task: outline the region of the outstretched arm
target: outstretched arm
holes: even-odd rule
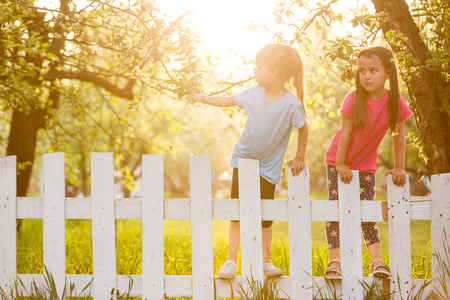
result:
[[[406,144],[405,139],[405,121],[397,122],[397,135],[393,136],[395,157],[395,165],[394,169],[386,171],[384,175],[392,174],[393,181],[395,185],[399,186],[403,186],[406,182],[405,161]]]
[[[297,176],[305,166],[305,162],[304,160],[306,149],[308,138],[308,127],[306,121],[304,125],[304,126],[298,129],[298,142],[296,156],[295,158],[287,162],[287,165],[291,167],[292,174],[293,176]]]
[[[222,96],[208,96],[197,94],[189,101],[193,104],[197,102],[199,103],[208,104],[213,106],[224,107],[233,106],[235,105],[234,101],[233,96],[228,97]]]
[[[342,114],[342,131],[339,140],[335,162],[336,168],[342,181],[349,184],[353,176],[353,174],[349,166],[345,164],[345,160],[347,156],[348,150],[350,144],[351,136],[354,124],[353,125],[353,120]]]

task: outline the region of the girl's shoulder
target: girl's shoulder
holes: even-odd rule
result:
[[[262,88],[257,85],[255,85],[242,91],[238,93],[233,96],[234,100],[234,101],[237,106],[244,107],[245,103],[251,102],[251,101],[255,99],[260,100],[264,98],[264,92],[263,88]]]
[[[345,97],[342,103],[342,106],[349,106],[353,107],[355,103],[356,97],[356,91],[350,91]]]
[[[253,93],[259,95],[262,93],[264,93],[265,88],[261,87],[258,85],[254,85],[250,87],[246,90],[249,91],[251,93]]]
[[[406,102],[400,94],[399,96],[399,102],[404,102],[406,105]]]
[[[302,103],[300,99],[290,91],[288,90],[286,95],[285,98],[289,104],[291,104],[295,106],[302,106]]]
[[[247,95],[254,94],[258,95],[262,93],[264,90],[265,89],[257,85],[254,85],[250,87],[239,92],[240,93],[235,94],[235,96],[238,95]]]
[[[356,91],[354,90],[348,93],[347,94],[344,99],[344,101],[355,101],[356,95]]]

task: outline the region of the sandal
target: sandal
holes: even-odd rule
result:
[[[330,279],[342,279],[342,273],[340,265],[340,260],[338,259],[333,259],[328,262],[327,267],[325,271],[325,278]],[[339,263],[339,266],[332,266],[333,263]]]
[[[376,258],[378,259],[373,260],[370,265],[369,268],[369,277],[382,278],[386,278],[390,277],[390,271],[389,267],[384,264],[381,258]],[[381,262],[381,264],[375,266],[374,263],[375,262]]]

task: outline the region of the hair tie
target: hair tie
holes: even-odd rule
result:
[[[390,61],[392,63],[396,62],[395,61],[395,59],[394,58],[390,58],[389,62]]]

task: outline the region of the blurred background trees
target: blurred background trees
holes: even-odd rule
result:
[[[290,29],[291,35],[278,37],[285,42],[297,43],[306,48],[311,57],[340,77],[342,81],[352,83],[355,73],[356,57],[360,49],[373,45],[383,44],[392,49],[395,54],[403,85],[403,97],[407,98],[414,115],[417,128],[408,126],[411,139],[425,167],[422,171],[425,175],[450,172],[450,67],[449,45],[450,41],[450,1],[428,0],[424,1],[384,0],[358,1],[352,9],[340,12],[339,7],[343,2],[338,0],[318,1],[312,6],[310,1],[281,1],[276,13],[279,23]],[[330,35],[337,24],[345,31],[338,37]],[[384,153],[380,153],[380,163],[386,165],[389,161]],[[306,15],[306,19],[297,17]]]
[[[138,137],[132,132],[141,125],[131,124],[130,116],[122,115],[124,110],[138,108],[144,96],[173,89],[168,81],[184,80],[195,73],[198,60],[193,54],[195,39],[191,34],[189,28],[183,25],[183,16],[171,18],[158,10],[152,1],[139,1],[130,6],[111,1],[94,1],[79,7],[80,1],[61,0],[55,9],[47,8],[46,1],[0,1],[0,19],[0,94],[3,113],[2,120],[8,130],[2,131],[7,155],[16,155],[20,171],[18,175],[18,196],[26,195],[35,155],[38,138],[48,138],[51,143],[51,149],[56,151],[80,149],[79,156],[86,160],[86,154],[92,151],[116,151],[121,153],[117,163],[125,162],[128,169],[138,164],[133,157],[151,150],[152,140],[148,137]],[[103,142],[99,136],[107,137]],[[146,123],[155,121],[152,117]],[[45,132],[46,137],[42,136],[41,131]],[[70,147],[67,140],[72,139]]]
[[[124,196],[132,195],[139,183],[141,154],[164,153],[166,189],[174,196],[187,196],[189,188],[189,154],[210,154],[213,171],[213,197],[228,197],[229,161],[246,116],[240,109],[224,109],[187,105],[186,96],[200,92],[233,94],[255,83],[250,81],[253,57],[236,57],[236,64],[243,64],[251,71],[219,76],[220,58],[201,49],[201,42],[185,18],[190,14],[170,16],[153,0],[129,2],[60,0],[55,8],[43,5],[43,1],[2,1],[0,5],[0,95],[1,103],[0,155],[16,155],[20,170],[18,177],[18,196],[25,196],[31,179],[33,185],[39,185],[40,155],[52,151],[66,152],[68,194],[90,194],[90,153],[98,151],[114,152],[117,183]],[[277,28],[253,23],[243,30],[272,32],[274,37],[264,43],[276,41],[291,44],[299,50],[305,65],[306,102],[311,130],[307,154],[313,189],[326,190],[324,155],[331,138],[340,126],[340,106],[346,94],[353,89],[355,59],[359,49],[372,45],[383,45],[393,48],[401,76],[402,95],[415,113],[407,122],[407,170],[411,177],[437,173],[450,172],[449,129],[449,1],[420,1],[361,1],[328,0],[306,1],[274,0],[273,20],[278,23]],[[393,147],[391,138],[386,137],[379,149],[379,179],[393,163]],[[286,160],[294,156],[296,134],[294,130]],[[379,180],[379,189],[383,187],[383,180]]]

